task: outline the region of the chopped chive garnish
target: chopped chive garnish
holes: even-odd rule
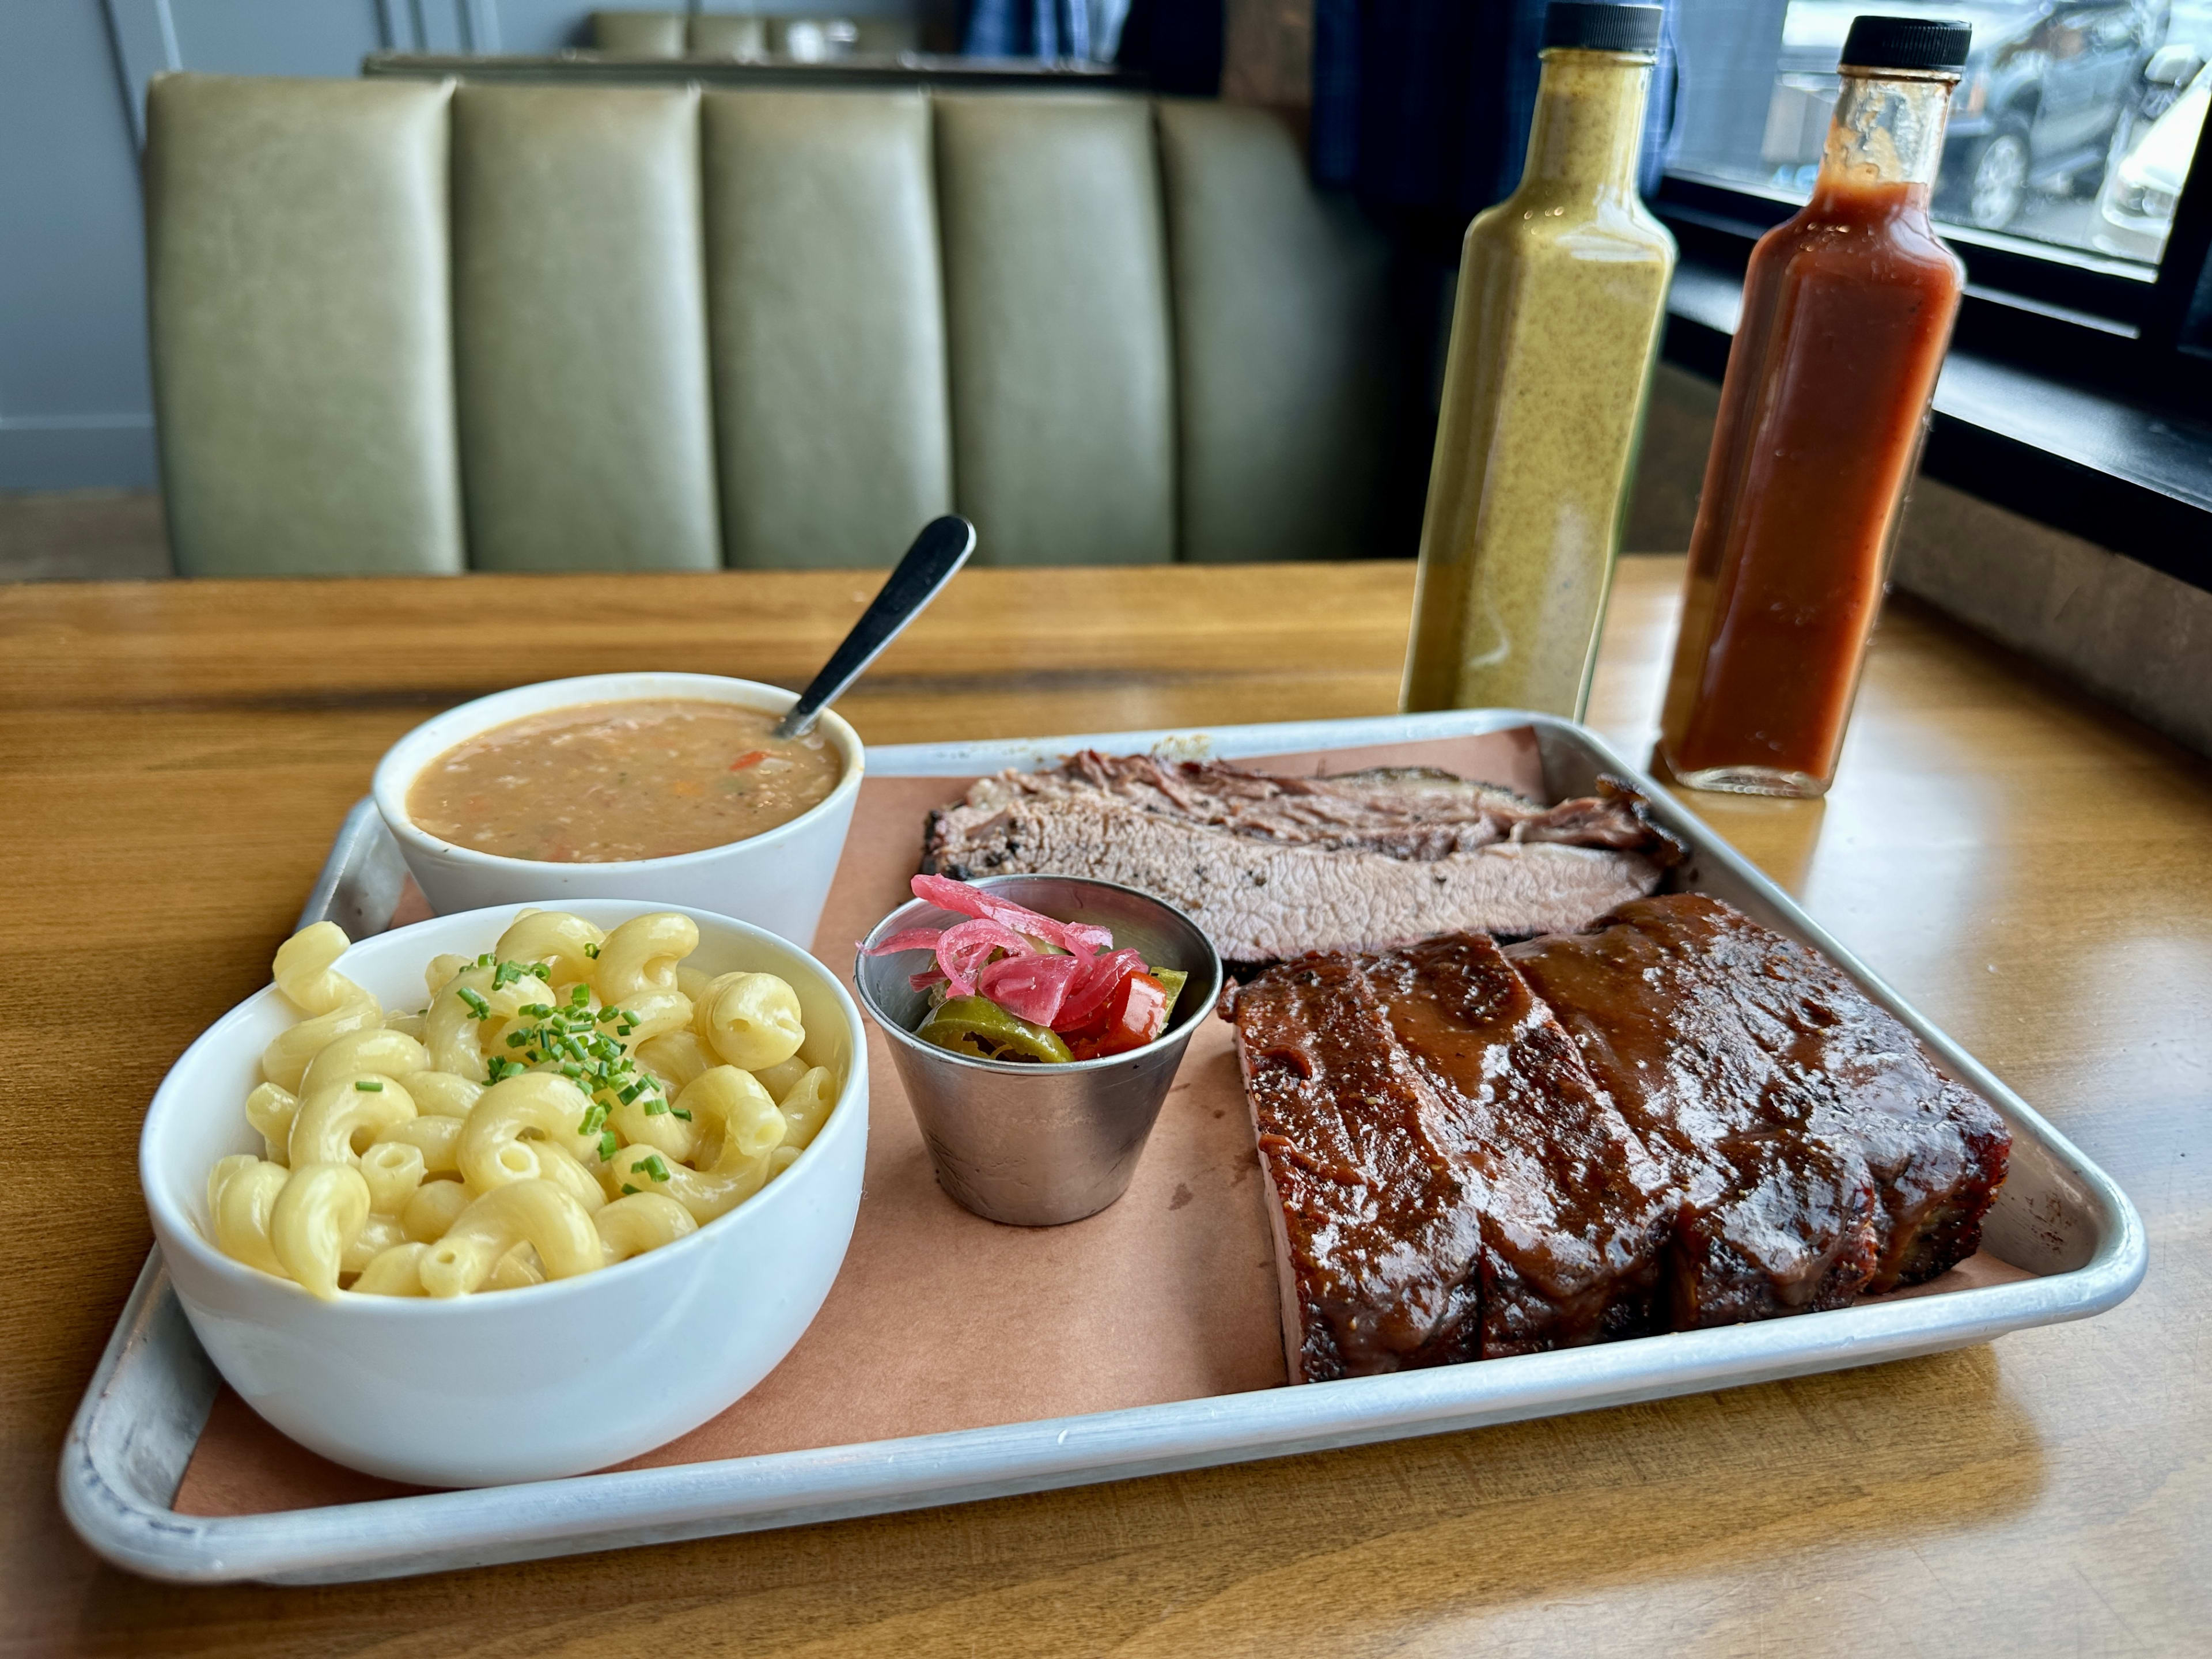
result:
[[[471,988],[463,987],[459,989],[458,994],[470,1010],[471,1017],[480,1021],[490,1018],[490,1006],[482,995]]]
[[[670,1179],[670,1173],[665,1164],[656,1152],[644,1159],[640,1166],[653,1181],[664,1182]]]
[[[588,958],[595,960],[599,957],[600,952],[599,945],[587,943],[583,946],[583,953]]]
[[[689,1110],[675,1107],[671,1107],[670,1110],[672,1115],[686,1122],[693,1121],[693,1115]]]
[[[631,1184],[625,1182],[621,1187],[622,1193],[626,1195],[636,1194],[641,1189]]]
[[[382,1092],[384,1086],[382,1080],[371,1078],[361,1078],[355,1080],[354,1086],[356,1091],[365,1092]]]
[[[486,1064],[493,1082],[533,1067],[553,1072],[575,1083],[592,1101],[579,1125],[579,1134],[600,1136],[601,1158],[611,1158],[619,1148],[620,1138],[604,1127],[612,1109],[642,1101],[648,1115],[661,1115],[674,1111],[659,1079],[641,1069],[618,1038],[630,1035],[641,1022],[635,1011],[617,1007],[595,1008],[588,986],[572,985],[558,1006],[543,1002],[520,1005],[516,1015],[538,1022],[505,1033],[507,1048],[521,1054],[521,1060],[491,1059]],[[666,1164],[655,1160],[653,1180],[669,1180]],[[686,1111],[675,1114],[689,1122],[693,1115]],[[524,974],[540,971],[541,965],[520,970]],[[601,1028],[615,1023],[613,1036]]]

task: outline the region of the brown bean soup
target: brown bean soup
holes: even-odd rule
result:
[[[843,769],[836,749],[819,731],[793,740],[772,738],[773,714],[698,699],[640,699],[564,708],[504,723],[460,743],[427,766],[407,791],[407,811],[417,827],[447,842],[489,854],[538,861],[599,863],[669,857],[739,841],[785,823],[823,801],[836,787]]]

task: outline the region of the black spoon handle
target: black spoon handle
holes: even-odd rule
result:
[[[792,708],[773,730],[778,738],[799,737],[811,727],[821,711],[847,690],[963,565],[975,546],[975,531],[969,520],[948,514],[926,525],[871,604]]]

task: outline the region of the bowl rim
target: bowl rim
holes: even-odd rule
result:
[[[754,849],[797,837],[844,808],[857,793],[866,770],[866,745],[854,727],[832,708],[822,710],[817,723],[836,744],[843,767],[838,782],[823,799],[791,819],[737,840],[653,859],[572,862],[523,859],[482,851],[438,837],[414,823],[405,801],[413,783],[434,761],[470,738],[514,720],[594,703],[649,700],[654,690],[623,688],[659,687],[666,699],[726,702],[779,713],[797,703],[799,694],[780,686],[733,677],[678,671],[619,671],[527,683],[474,698],[434,714],[403,734],[380,757],[373,773],[371,793],[380,817],[402,846],[430,853],[466,867],[514,875],[552,871],[623,873],[671,871],[739,848]],[[757,694],[762,701],[702,694],[712,688]],[[403,755],[420,743],[428,748],[423,758],[403,768]],[[555,692],[574,695],[526,709],[514,708]]]
[[[377,940],[401,937],[428,927],[524,909],[570,909],[578,905],[619,907],[639,915],[675,912],[789,950],[810,963],[843,1015],[854,1058],[822,1128],[786,1171],[748,1198],[680,1239],[593,1271],[497,1292],[502,1310],[519,1305],[507,1298],[528,1295],[531,1307],[550,1305],[555,1291],[574,1295],[618,1282],[611,1275],[637,1278],[629,1269],[665,1272],[714,1244],[699,1243],[711,1229],[745,1212],[798,1201],[773,1195],[797,1191],[802,1170],[818,1169],[827,1159],[815,1157],[833,1127],[859,1114],[846,1109],[855,1097],[866,1100],[866,1032],[854,1000],[828,966],[789,939],[737,919],[690,906],[622,899],[589,898],[499,904],[428,918],[352,942],[333,965],[341,968],[352,951]],[[273,983],[263,986],[219,1017],[176,1059],[158,1085],[142,1124],[137,1164],[142,1198],[166,1254],[173,1237],[198,1267],[258,1291],[290,1292],[341,1318],[461,1318],[457,1310],[482,1305],[477,1293],[451,1297],[343,1297],[326,1304],[290,1279],[279,1277],[227,1255],[205,1237],[191,1215],[173,1203],[162,1184],[149,1179],[149,1144],[156,1126],[201,1103],[171,1091],[178,1074],[204,1046],[222,1046],[276,990]]]
[[[1187,913],[1171,902],[1140,889],[1094,877],[1046,872],[1012,872],[976,878],[966,884],[988,890],[995,884],[1034,880],[1053,880],[1098,888],[1130,896],[1167,914],[1186,926],[1202,945],[1212,972],[1211,991],[1200,1002],[1150,1042],[1122,1053],[1085,1060],[1045,1063],[993,1060],[960,1054],[926,1042],[889,1015],[872,995],[861,965],[869,960],[869,947],[878,937],[915,924],[910,917],[896,930],[890,924],[916,908],[943,912],[945,907],[920,897],[910,898],[879,920],[856,947],[853,984],[860,1005],[878,1028],[912,1050],[954,1065],[1000,1075],[1060,1077],[1079,1072],[1100,1070],[1154,1054],[1165,1046],[1187,1041],[1218,1000],[1225,980],[1225,967],[1210,938]]]

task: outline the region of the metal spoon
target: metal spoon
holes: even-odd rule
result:
[[[847,690],[963,565],[975,546],[975,532],[971,523],[956,515],[945,515],[926,525],[871,604],[797,702],[772,730],[780,739],[801,736],[812,726],[822,710]]]

